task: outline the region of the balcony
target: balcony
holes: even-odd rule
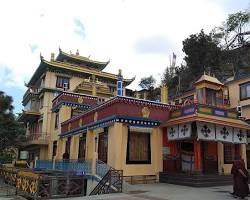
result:
[[[50,139],[50,135],[47,134],[49,133],[42,132],[40,133],[32,133],[28,135],[26,135],[26,141],[24,143],[25,146],[30,145],[48,145]]]
[[[38,120],[41,114],[38,110],[39,109],[34,109],[32,110],[23,110],[23,112],[18,116],[17,121],[22,122],[30,122]]]

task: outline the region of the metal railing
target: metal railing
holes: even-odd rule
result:
[[[16,187],[16,194],[29,198],[35,199],[44,199],[61,198],[82,196],[86,196],[86,185],[87,183],[85,177],[82,175],[74,175],[73,173],[55,172],[39,172],[28,169],[23,170],[23,169],[8,168],[6,167],[0,166],[0,177],[4,182]]]
[[[122,192],[123,182],[123,171],[121,170],[117,170],[109,166],[105,163],[99,160],[97,160],[96,163],[96,174],[102,178],[100,181],[92,191],[90,194],[91,195],[95,195],[113,193],[118,193]]]
[[[52,160],[36,160],[36,161],[35,167],[38,169],[53,170],[64,171],[73,171],[77,174],[91,174],[92,172],[92,164],[91,160]]]
[[[47,140],[45,141],[49,140],[50,136],[51,135],[49,135],[45,132],[40,132],[42,133],[37,132],[39,133],[31,133],[28,135],[26,135],[26,139],[29,140]]]
[[[24,136],[26,137],[26,141],[24,141],[24,144],[28,143],[29,144],[43,144],[45,145],[49,143],[50,135],[49,135],[46,133],[29,133],[31,134]]]

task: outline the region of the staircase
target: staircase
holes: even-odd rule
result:
[[[203,175],[205,174],[192,174],[178,173],[174,173],[160,172],[159,177],[159,181],[162,183],[168,183],[172,184],[188,186],[195,187],[209,187],[213,186],[232,185],[233,183],[233,177],[230,175],[209,174]]]
[[[104,171],[108,169],[108,170],[105,175],[104,175],[96,186],[91,192],[89,195],[96,195],[114,193],[118,193],[122,192],[123,180],[123,171],[121,170],[117,170],[98,160],[96,166],[97,171],[97,175],[101,175]],[[101,169],[99,168],[105,168],[103,169],[99,170]]]

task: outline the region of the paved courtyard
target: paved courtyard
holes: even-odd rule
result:
[[[149,184],[133,185],[127,193],[107,195],[94,196],[90,197],[72,198],[72,200],[93,200],[97,199],[102,200],[108,199],[119,200],[226,200],[235,199],[229,194],[232,190],[232,186],[209,187],[207,188],[196,188],[183,186],[179,186],[170,184],[159,183],[157,184]],[[247,198],[250,200],[250,197]]]
[[[232,186],[223,186],[215,187],[201,188],[197,188],[182,186],[173,185],[171,184],[158,183],[156,184],[144,184],[128,186],[125,186],[126,193],[118,194],[114,194],[85,197],[70,198],[60,199],[61,200],[104,200],[108,199],[117,200],[226,200],[235,199],[229,194],[232,190]],[[10,200],[14,198],[12,197],[0,197],[0,200]],[[250,199],[249,197],[245,199]]]

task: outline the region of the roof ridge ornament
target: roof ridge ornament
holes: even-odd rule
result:
[[[51,61],[54,61],[55,55],[52,51],[51,56]]]
[[[41,61],[44,60],[44,56],[43,58],[41,51],[40,54],[40,59]]]

